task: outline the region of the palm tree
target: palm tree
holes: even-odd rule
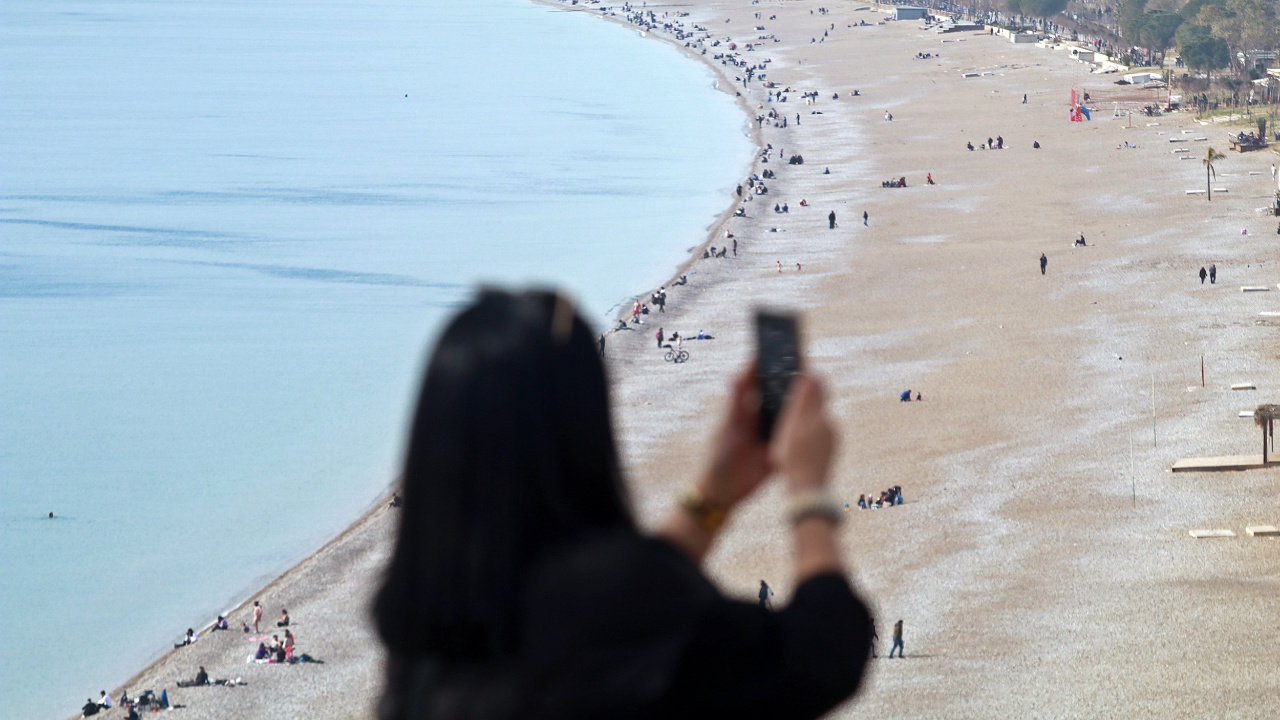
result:
[[[1269,455],[1269,449],[1273,442],[1274,424],[1276,420],[1280,418],[1280,405],[1270,404],[1258,406],[1254,414],[1255,424],[1261,428],[1263,433],[1263,464],[1270,462]]]
[[[1205,158],[1202,161],[1206,168],[1206,176],[1207,196],[1210,202],[1212,198],[1211,179],[1216,179],[1216,173],[1213,162],[1224,159],[1225,155],[1208,146]]]

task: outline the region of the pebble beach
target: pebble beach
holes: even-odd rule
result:
[[[1280,362],[1274,343],[1280,300],[1274,246],[1280,241],[1272,215],[1274,152],[1226,153],[1229,126],[1199,123],[1192,114],[1130,115],[1157,96],[1119,87],[1061,50],[976,31],[937,34],[918,21],[889,21],[881,8],[805,0],[692,2],[646,5],[656,21],[635,42],[669,42],[719,73],[719,90],[735,95],[759,152],[752,173],[772,172],[767,194],[726,197],[726,210],[671,278],[666,308],[607,336],[607,362],[633,506],[643,525],[655,524],[697,471],[731,376],[754,354],[752,311],[763,306],[801,310],[807,361],[826,383],[843,434],[832,490],[850,508],[842,532],[852,578],[877,617],[882,658],[893,621],[904,620],[906,658],[873,662],[861,693],[831,715],[844,718],[1261,717],[1280,677],[1271,657],[1280,566],[1275,538],[1249,537],[1247,525],[1280,524],[1272,469],[1230,473],[1169,473],[1177,458],[1257,453],[1259,430],[1239,413],[1275,399]],[[185,718],[368,718],[380,692],[382,656],[367,611],[393,540],[396,512],[382,499],[343,534],[229,613],[231,627],[169,653],[111,692],[166,691]],[[763,578],[786,600],[789,542],[782,489],[771,485],[730,518],[707,567],[726,592],[750,598]],[[241,630],[253,599],[262,603],[269,636],[282,607],[289,609],[299,650],[323,662],[281,666],[245,662],[255,646]],[[691,338],[685,363],[665,362],[652,337],[658,327]],[[623,7],[549,2],[546,8],[635,25]],[[857,497],[901,485],[904,505],[860,511]],[[199,667],[243,685],[178,689]],[[1068,121],[1071,89],[1092,94],[1092,121]],[[1209,145],[1224,152],[1209,202],[1201,159]],[[704,250],[730,242],[737,240],[736,256],[703,258]],[[1236,537],[1192,539],[1198,528],[1231,528]],[[1213,263],[1218,281],[1203,285],[1196,272]],[[990,138],[1003,138],[1002,150],[978,149]],[[764,66],[745,85],[743,65]],[[789,122],[756,121],[774,109]],[[635,288],[642,302],[657,288]],[[898,401],[909,388],[921,401]]]

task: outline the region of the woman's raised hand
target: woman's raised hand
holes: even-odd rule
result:
[[[825,402],[821,386],[815,379],[807,375],[799,375],[791,383],[771,446],[772,464],[784,474],[789,491],[794,492],[822,489],[826,486],[836,444],[835,434],[825,410]]]
[[[710,466],[697,488],[711,505],[727,509],[731,508],[754,492],[773,470],[768,446],[759,438],[759,397],[753,368],[749,367],[736,378],[732,386],[728,410],[714,439]]]

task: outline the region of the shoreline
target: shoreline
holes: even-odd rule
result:
[[[653,39],[671,47],[707,68],[717,79],[714,90],[730,96],[743,114],[745,135],[749,138],[754,146],[754,153],[745,173],[748,177],[759,172],[761,167],[761,154],[765,148],[762,129],[758,127],[751,127],[753,119],[748,97],[737,91],[730,95],[727,88],[732,87],[731,78],[722,70],[704,56],[681,44],[675,39],[662,32],[639,32],[635,25],[622,18],[603,13],[599,8],[568,4],[569,0],[528,0],[533,4],[564,12],[579,13],[637,32],[643,40]],[[673,272],[660,287],[668,287],[691,268],[700,257],[699,252],[709,247],[724,228],[741,202],[731,194],[728,206],[718,214],[708,227],[704,239],[692,249],[688,258],[678,264]],[[627,296],[628,301],[643,300],[659,288],[654,287],[632,296]],[[620,302],[615,320],[629,316],[629,311],[625,302]],[[609,335],[616,334],[616,330],[610,326],[603,334]]]
[[[398,479],[390,482],[367,509],[334,536],[253,591],[223,613],[230,621],[234,614],[245,613],[255,599],[270,594],[274,589],[292,582],[318,562],[320,558],[360,532],[365,531],[379,518],[399,483]],[[686,259],[677,265],[665,284],[669,286],[692,266],[699,257],[699,252],[709,246],[728,221],[739,203],[731,196],[729,205],[714,217],[701,242],[695,246]],[[150,662],[111,690],[113,698],[119,698],[121,690],[141,687],[144,681],[171,665],[185,648],[177,647],[164,650]],[[747,165],[747,175],[758,172],[764,143],[759,128],[752,128],[750,112],[745,95],[736,92],[732,96],[743,114],[743,133],[751,139],[754,148],[751,161]],[[728,90],[720,85],[728,80],[722,71],[697,53],[677,43],[673,38],[660,34],[641,34],[641,39],[657,39],[704,65],[718,79],[714,90],[728,94]],[[564,5],[562,0],[529,0],[533,4],[567,12],[577,12],[610,22],[624,28],[635,29],[632,25],[624,20],[592,12],[588,9]],[[196,629],[202,639],[206,637],[215,620],[211,620]],[[641,299],[658,288],[651,288],[641,293],[626,298],[629,300]],[[239,633],[233,620],[225,633]],[[620,303],[619,318],[626,314],[625,303]],[[616,332],[610,327],[604,332],[611,335]],[[264,615],[264,622],[270,627],[269,619]]]
[[[270,594],[272,590],[300,574],[308,565],[358,532],[364,529],[377,518],[379,511],[386,510],[398,481],[392,483],[363,513],[336,535],[295,563],[265,584],[259,587],[223,613],[229,621],[235,613],[247,610],[255,598]],[[113,689],[113,698],[118,698],[120,690],[139,686],[140,681],[170,660],[182,648],[177,647],[162,651],[161,655]],[[216,622],[216,618],[196,629],[199,637],[204,638]],[[229,629],[223,632],[237,632],[234,622],[229,622]]]

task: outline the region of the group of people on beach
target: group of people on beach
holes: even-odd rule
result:
[[[293,655],[295,640],[291,630],[284,629],[285,636],[283,640],[278,635],[273,635],[270,642],[259,642],[257,650],[250,659],[255,662],[266,663],[285,663],[294,661]]]
[[[900,505],[904,502],[900,486],[896,485],[881,492],[877,498],[874,494],[864,494],[860,495],[856,505],[861,509],[876,509]]]
[[[160,696],[156,696],[153,691],[148,690],[136,699],[131,699],[126,691],[121,693],[119,705],[123,712],[121,716],[122,720],[141,720],[137,709],[155,710],[170,709],[170,705],[166,691],[162,690]],[[110,695],[103,689],[98,700],[88,699],[81,709],[81,717],[87,718],[109,710],[116,706]]]

